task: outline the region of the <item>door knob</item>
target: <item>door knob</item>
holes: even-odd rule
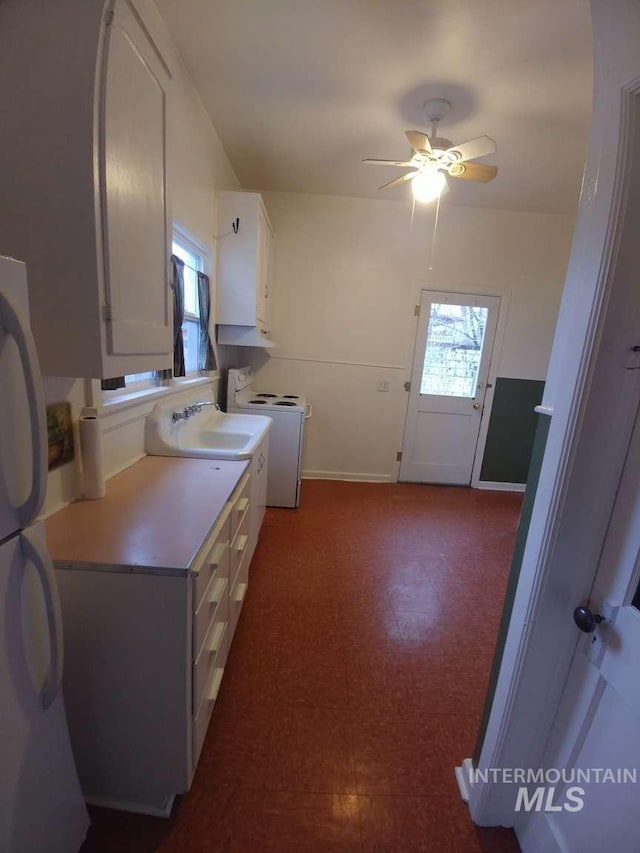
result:
[[[474,402],[472,407],[476,410],[480,409],[480,403],[476,402]]]
[[[597,625],[605,620],[600,614],[594,613],[588,608],[583,606],[580,606],[574,609],[573,615],[574,621],[577,627],[582,631],[586,633],[591,633],[596,630]]]

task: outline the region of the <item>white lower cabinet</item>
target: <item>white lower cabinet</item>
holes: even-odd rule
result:
[[[73,748],[85,798],[95,804],[152,814],[168,815],[175,795],[188,791],[201,753],[213,707],[222,684],[227,658],[249,582],[250,473],[247,469],[202,543],[194,543],[194,559],[187,572],[165,567],[156,571],[139,571],[135,567],[57,566],[65,632],[65,666],[64,689]]]

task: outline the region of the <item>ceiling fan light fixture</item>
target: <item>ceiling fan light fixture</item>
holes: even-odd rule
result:
[[[423,203],[433,202],[449,189],[448,177],[487,184],[497,176],[498,168],[490,164],[471,162],[496,153],[496,143],[491,137],[483,135],[455,145],[449,140],[438,135],[438,124],[451,110],[451,103],[444,99],[431,99],[424,105],[427,119],[431,124],[431,133],[418,130],[407,130],[404,135],[410,147],[411,153],[408,160],[364,159],[365,163],[411,169],[412,170],[384,184],[379,189],[391,188],[410,181],[414,200]]]
[[[436,168],[426,168],[422,170],[412,179],[411,184],[413,195],[416,201],[427,203],[435,200],[440,196],[446,185],[446,179],[444,174]]]

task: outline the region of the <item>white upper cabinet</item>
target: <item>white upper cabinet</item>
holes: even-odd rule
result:
[[[216,321],[220,326],[217,339],[222,343],[248,343],[269,345],[271,322],[271,310],[273,262],[273,234],[261,196],[256,193],[230,191],[218,193],[218,229],[222,234],[218,242],[217,263],[217,302]]]
[[[43,374],[104,378],[169,367],[172,360],[172,302],[169,281],[170,235],[167,192],[167,102],[171,73],[132,0],[110,0],[106,4],[81,0],[35,1],[7,0],[0,5],[0,93],[6,116],[0,140],[0,197],[0,251],[27,262],[33,328]]]

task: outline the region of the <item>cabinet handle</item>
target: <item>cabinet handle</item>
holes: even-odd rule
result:
[[[224,672],[224,667],[216,667],[207,691],[207,700],[212,703],[216,701]]]
[[[31,562],[37,571],[42,590],[46,613],[50,648],[50,664],[45,683],[41,690],[40,697],[42,706],[45,711],[51,706],[59,692],[62,684],[63,666],[63,635],[60,603],[53,565],[48,553],[41,546],[39,541],[31,530],[24,530],[20,537],[21,550],[25,558]]]
[[[247,498],[242,498],[236,503],[235,510],[242,514],[247,509],[249,502]]]
[[[238,553],[242,553],[246,548],[248,540],[248,536],[246,534],[242,534],[238,539],[234,547],[234,548]]]
[[[208,654],[216,654],[219,650],[227,628],[227,622],[217,622],[210,642],[207,647]]]
[[[21,311],[12,301],[6,293],[0,292],[0,319],[9,335],[14,339],[21,362],[27,399],[32,441],[32,482],[28,497],[18,509],[22,525],[27,526],[36,516],[44,501],[47,482],[47,466],[45,453],[46,443],[46,418],[44,393],[39,377],[39,369],[35,343],[29,327]]]
[[[220,578],[214,582],[209,599],[209,604],[213,606],[217,604],[221,599],[225,589],[228,582],[227,578]]]
[[[247,589],[248,584],[243,582],[238,584],[234,596],[234,601],[239,604],[242,603],[245,597]]]

